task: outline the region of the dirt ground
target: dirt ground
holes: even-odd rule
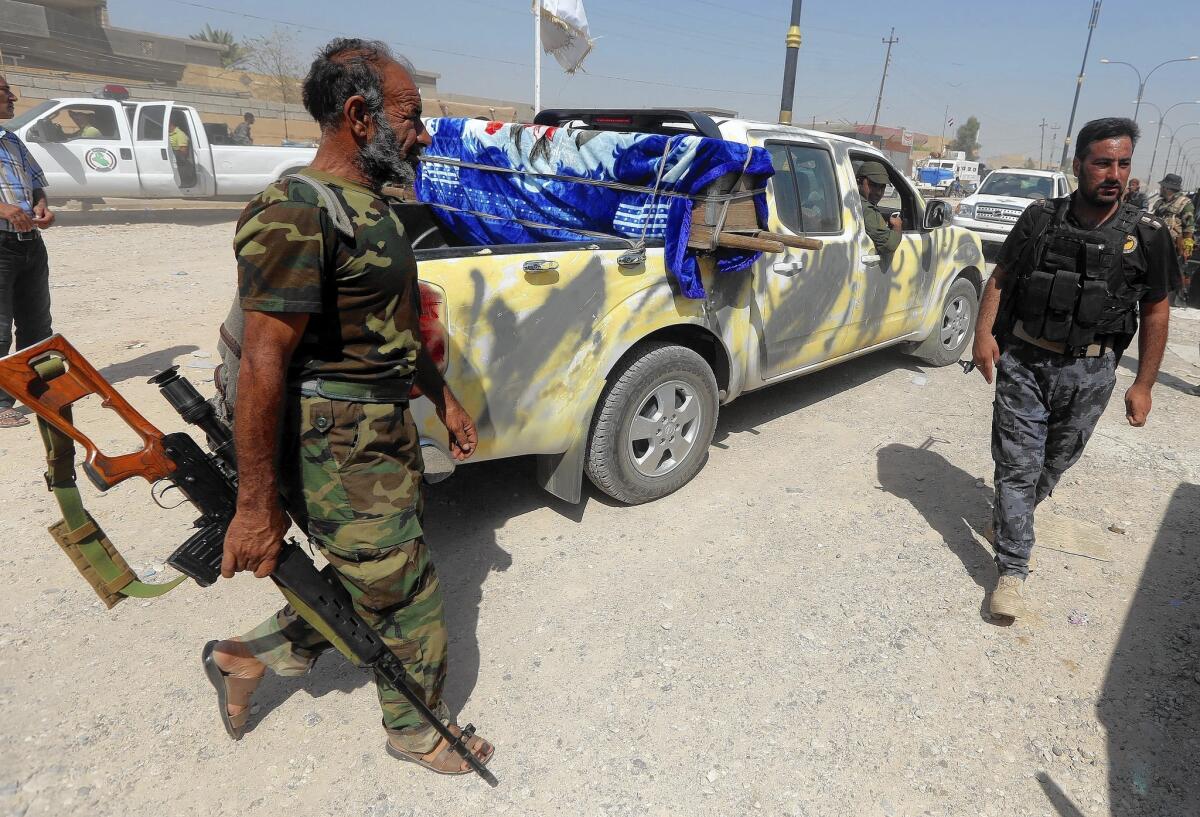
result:
[[[1148,428],[1129,428],[1120,396],[1133,378],[1129,368],[1083,459],[1039,514],[1039,560],[1028,586],[1032,615],[1009,628],[988,621],[983,600],[995,574],[981,530],[990,503],[990,389],[955,366],[932,371],[887,351],[742,399],[724,409],[708,464],[696,480],[668,499],[636,508],[617,507],[592,492],[575,508],[539,491],[531,460],[469,466],[430,492],[427,530],[445,588],[452,644],[447,701],[497,745],[495,791],[473,778],[441,778],[386,757],[373,688],[364,674],[329,654],[303,679],[268,678],[257,694],[252,731],[236,744],[226,738],[197,658],[204,641],[244,631],[281,603],[270,584],[243,577],[204,590],[190,584],[159,600],[104,609],[44,531],[58,516],[41,479],[41,449],[33,427],[2,431],[0,650],[0,813],[19,815],[717,815],[1117,815],[1200,815],[1200,567],[1200,399],[1182,391],[1200,380],[1200,311],[1173,310],[1170,343]],[[152,422],[169,431],[183,427],[145,378],[173,362],[208,390],[217,332],[232,291],[229,213],[184,224],[61,226],[49,232],[55,323]],[[101,498],[85,483],[89,507],[143,575],[163,579],[165,557],[187,534],[187,510],[159,511],[142,483],[122,485]],[[119,440],[111,420],[97,436],[105,445]]]

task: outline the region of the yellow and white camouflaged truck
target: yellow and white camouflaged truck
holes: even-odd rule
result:
[[[694,132],[767,148],[776,171],[767,188],[770,231],[820,238],[823,248],[763,255],[750,270],[716,276],[711,265],[704,266],[705,300],[677,296],[664,266],[662,246],[650,246],[643,260],[632,264],[627,243],[619,240],[449,248],[421,204],[404,207],[419,266],[426,336],[454,391],[478,424],[480,445],[473,461],[536,454],[539,481],[552,495],[578,503],[584,474],[605,494],[629,504],[659,499],[688,482],[705,463],[720,406],[752,391],[896,344],[934,366],[956,362],[971,340],[985,268],[979,239],[973,232],[952,226],[945,202],[926,202],[878,150],[862,142],[790,126],[708,116],[587,111],[540,123],[673,133]],[[881,258],[862,228],[862,207],[854,179],[854,164],[871,158],[887,167],[895,193],[881,205],[901,212],[903,240],[891,258]],[[426,400],[412,405],[422,432],[428,472],[435,480],[452,470],[444,431]]]

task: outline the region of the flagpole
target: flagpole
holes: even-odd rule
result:
[[[542,55],[541,32],[541,16],[542,0],[534,0],[533,6],[534,30],[534,86],[533,105],[535,117],[541,108],[541,63]]]

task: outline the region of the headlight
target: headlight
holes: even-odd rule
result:
[[[955,209],[955,213],[965,218],[973,218],[975,214],[975,205],[960,202]]]

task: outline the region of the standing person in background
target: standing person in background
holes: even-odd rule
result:
[[[1140,181],[1136,178],[1131,178],[1128,183],[1125,195],[1123,200],[1129,204],[1143,210],[1147,209],[1147,195],[1140,190]]]
[[[1160,193],[1156,198],[1151,209],[1152,214],[1161,220],[1168,229],[1180,261],[1173,270],[1169,285],[1175,305],[1187,306],[1187,291],[1190,281],[1185,275],[1186,259],[1190,257],[1194,246],[1194,236],[1196,224],[1196,215],[1191,199],[1181,193],[1182,179],[1178,174],[1166,174],[1160,183]]]
[[[194,160],[192,155],[189,137],[180,124],[179,113],[171,117],[168,139],[170,148],[174,156],[180,179],[180,186],[186,188],[196,186],[196,173]]]
[[[24,348],[49,337],[51,333],[50,296],[48,282],[48,257],[40,232],[54,224],[55,217],[48,207],[44,189],[47,185],[44,173],[17,136],[0,125],[0,356],[7,355],[11,348],[15,322],[17,347]],[[14,409],[14,398],[0,390],[0,429],[28,424],[29,420]],[[4,76],[0,74],[0,121],[12,119],[17,98]]]
[[[251,129],[255,122],[255,117],[253,113],[245,112],[243,118],[243,122],[236,127],[231,135],[231,139],[234,144],[241,145],[252,145],[253,141]]]

